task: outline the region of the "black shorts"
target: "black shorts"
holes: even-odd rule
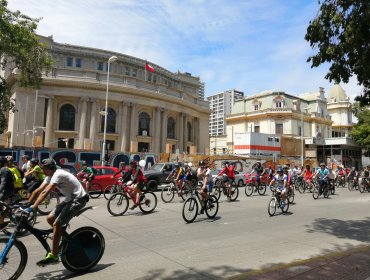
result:
[[[27,189],[27,193],[31,193],[37,189],[41,184],[42,182],[37,181],[33,181],[25,185],[26,189]]]
[[[57,205],[55,209],[51,212],[59,223],[62,225],[66,225],[76,214],[79,210],[81,210],[85,206],[89,199],[87,193],[84,197],[80,198],[74,198],[73,200],[66,202],[64,201]]]

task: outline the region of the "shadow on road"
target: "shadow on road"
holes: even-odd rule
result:
[[[307,229],[309,233],[321,232],[333,235],[339,238],[343,238],[352,239],[363,242],[370,242],[370,237],[369,233],[370,229],[370,219],[369,217],[363,220],[346,220],[332,219],[320,218],[315,220],[312,225],[306,225]]]

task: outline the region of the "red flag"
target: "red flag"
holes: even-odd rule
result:
[[[147,61],[145,66],[147,71],[154,73],[155,72],[154,67],[152,67],[149,63],[148,65]]]

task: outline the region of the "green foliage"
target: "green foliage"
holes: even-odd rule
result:
[[[357,143],[364,149],[366,150],[366,154],[370,152],[370,110],[366,108],[355,105],[354,107],[356,111],[354,113],[358,119],[358,124],[354,125],[351,131],[351,138]]]
[[[326,63],[330,64],[329,72],[325,76],[330,82],[334,81],[338,83],[342,81],[347,83],[352,75],[357,76],[358,84],[364,87],[362,95],[355,98],[363,105],[370,104],[370,5],[370,0],[323,0],[318,13],[314,20],[310,21],[305,38],[316,53],[308,58],[307,62],[311,62],[311,67],[317,67],[322,64]]]
[[[7,9],[7,0],[0,0],[0,59],[0,66],[2,70],[12,71],[18,68],[20,86],[25,87],[39,88],[42,80],[42,73],[50,71],[52,61],[46,50],[46,46],[39,42],[38,38],[35,32],[38,23],[40,19],[34,19],[22,14],[18,11],[13,12]],[[2,133],[6,127],[6,116],[9,110],[14,110],[14,100],[11,100],[11,95],[10,86],[5,79],[1,78],[0,83],[0,133]]]

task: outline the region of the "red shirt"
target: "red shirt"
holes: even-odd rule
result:
[[[219,173],[217,176],[220,176],[225,173],[229,178],[234,179],[235,179],[234,167],[233,165],[229,165],[228,167],[225,166]]]

